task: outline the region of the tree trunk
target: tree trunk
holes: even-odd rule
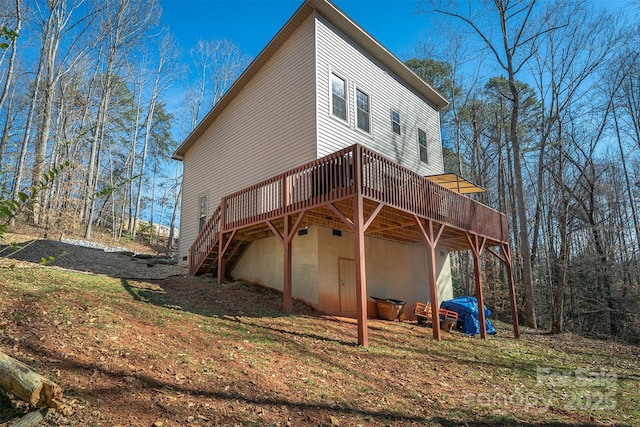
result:
[[[12,112],[13,108],[13,97],[8,99],[8,103],[6,105],[5,122],[3,126],[2,133],[0,137],[0,170],[5,171],[9,170],[8,166],[3,166],[3,160],[5,160],[5,151],[9,142],[10,133],[15,117],[11,117]],[[10,177],[6,176],[2,178],[8,180]],[[11,192],[8,188],[4,188],[10,192]]]
[[[137,184],[137,193],[134,210],[132,238],[135,242],[139,220],[141,202],[142,198],[143,184],[143,180],[145,175],[145,171],[148,149],[151,127],[155,106],[155,100],[151,100],[152,103],[149,109],[146,126],[146,130],[143,147],[141,160],[140,171]]]
[[[30,412],[22,417],[15,423],[10,427],[32,427],[37,425],[41,423],[44,419],[48,413],[49,409],[45,408],[46,409],[37,410]]]
[[[556,266],[557,274],[556,288],[554,289],[551,322],[551,334],[561,334],[564,329],[563,321],[564,317],[564,296],[567,282],[566,277],[568,261],[568,242],[567,227],[566,200],[563,200],[563,206],[559,207],[564,211],[558,220],[559,223],[560,251]]]
[[[23,363],[0,352],[0,387],[35,407],[46,407],[57,408],[63,395],[63,391],[58,385],[43,377]]]
[[[51,40],[44,42],[47,44],[45,64],[45,78],[43,94],[40,111],[41,121],[35,145],[35,153],[32,174],[32,185],[41,180],[45,170],[47,148],[52,121],[53,105],[55,91],[56,79],[55,61],[57,54],[60,38],[59,22],[53,22],[55,29],[45,36]],[[32,220],[34,224],[38,225],[40,221],[40,206],[42,195],[34,198],[32,213]],[[52,9],[50,19],[57,15]],[[45,50],[43,47],[43,54]]]
[[[19,191],[21,191],[22,181],[25,175],[25,170],[26,160],[31,131],[36,114],[37,99],[39,95],[42,76],[44,65],[44,59],[41,54],[38,66],[35,81],[33,93],[31,96],[31,100],[24,132],[22,140],[22,144],[19,158],[18,167],[15,178],[12,199],[17,200]],[[14,219],[11,220],[13,226]]]
[[[513,99],[512,100],[512,105],[510,137],[513,153],[513,162],[515,181],[516,204],[518,213],[520,240],[520,249],[522,257],[522,271],[523,299],[525,315],[525,325],[532,328],[537,328],[532,271],[532,266],[525,200],[520,147],[518,132],[519,108],[520,100],[519,93],[516,84],[515,74],[513,68],[511,55],[507,55],[508,61],[508,73],[509,85]]]
[[[608,310],[610,323],[610,334],[615,337],[619,334],[619,325],[621,321],[620,311],[615,297],[613,293],[610,275],[611,274],[606,251],[598,227],[595,220],[593,211],[587,213],[589,223],[594,241],[594,245],[599,256],[600,264],[597,269],[599,278],[604,287],[605,298]],[[591,195],[591,207],[593,210],[595,188]]]
[[[157,231],[156,232],[155,243],[156,247],[159,246],[161,229],[162,227],[162,220],[166,206],[167,202],[167,197],[168,197],[167,193],[168,191],[166,183],[165,183],[163,195],[161,201],[160,211],[159,215]],[[152,217],[152,225],[153,223],[153,215]]]
[[[6,74],[5,82],[2,93],[0,96],[0,111],[1,111],[11,89],[13,81],[13,74],[18,45],[17,46],[18,37],[12,41],[11,46],[11,52],[7,69]],[[16,20],[16,26],[15,31],[19,34],[21,30],[21,26],[22,22],[20,6],[20,0],[16,0],[15,4]]]
[[[168,236],[167,248],[172,251],[175,239],[175,230],[177,213],[179,209],[182,192],[182,177],[180,177],[180,182],[177,183],[178,187],[175,199],[174,204],[170,226],[169,237]]]

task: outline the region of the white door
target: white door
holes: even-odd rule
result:
[[[355,274],[355,260],[340,258],[339,261],[339,285],[340,307],[340,313],[353,313],[357,311]]]

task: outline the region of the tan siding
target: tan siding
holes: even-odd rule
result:
[[[317,50],[317,91],[316,95],[318,115],[318,156],[322,156],[356,143],[362,144],[423,175],[442,173],[443,169],[439,119],[439,113],[427,100],[398,79],[392,73],[322,18],[318,17],[316,24]],[[348,81],[348,124],[332,117],[330,109],[329,75],[333,71]],[[370,95],[372,124],[372,135],[367,135],[357,130],[356,123],[355,94],[356,86]],[[419,162],[417,134],[418,127],[428,132],[431,143],[429,147],[429,164]],[[391,109],[397,110],[401,116],[402,135],[398,136],[392,132],[390,115]]]
[[[184,156],[183,194],[179,256],[183,258],[197,235],[198,213],[198,196],[206,192],[210,195],[210,214],[216,209],[222,197],[289,169],[314,159],[316,155],[315,90],[315,65],[314,20],[312,15],[305,21],[234,99],[209,127]]]

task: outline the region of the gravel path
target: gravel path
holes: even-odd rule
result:
[[[126,248],[122,247],[117,247],[109,246],[95,242],[83,240],[79,240],[66,238],[62,238],[60,242],[67,243],[73,245],[86,247],[96,249],[100,249],[106,252],[130,252],[130,250]]]
[[[163,279],[171,276],[186,275],[188,271],[184,267],[169,263],[168,259],[151,255],[135,254],[125,248],[119,248],[107,247],[98,243],[68,239],[64,241],[38,239],[25,242],[20,244],[21,249],[17,251],[5,245],[0,245],[0,260],[4,259],[3,264],[10,264],[12,260],[30,263],[42,264],[45,258],[46,265],[96,274],[101,274],[116,278],[149,279]]]

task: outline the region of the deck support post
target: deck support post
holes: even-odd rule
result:
[[[355,181],[354,214],[353,220],[354,228],[355,275],[356,285],[357,314],[358,330],[358,344],[365,347],[368,347],[367,306],[366,279],[365,260],[365,241],[364,234],[365,230],[364,213],[364,202],[362,192],[362,154],[361,147],[357,146],[355,149],[354,163],[355,171],[354,175]]]
[[[291,220],[291,215],[285,215],[283,233],[282,233],[275,227],[271,221],[266,221],[266,223],[274,235],[283,245],[284,262],[283,263],[284,268],[283,277],[283,311],[290,314],[293,310],[292,297],[292,241],[306,213],[306,211],[302,211],[298,216],[294,224]]]
[[[291,232],[291,219],[290,215],[285,215],[284,220],[284,237],[283,241],[284,257],[284,266],[283,289],[283,307],[285,313],[290,313],[293,311],[292,298],[292,236],[290,236]]]
[[[225,274],[225,268],[224,251],[225,249],[224,236],[226,221],[226,200],[224,197],[221,202],[220,223],[219,230],[219,234],[218,245],[219,243],[218,256],[217,280],[218,286],[224,282]]]
[[[512,265],[512,260],[510,251],[510,247],[508,243],[503,243],[500,245],[501,249],[501,255],[488,248],[489,251],[505,265],[507,272],[507,276],[509,288],[511,312],[514,335],[516,339],[520,337],[519,324],[517,310],[517,305]]]
[[[439,313],[438,311],[440,303],[438,299],[437,286],[437,273],[436,275],[437,268],[435,256],[435,245],[431,244],[427,244],[427,261],[429,278],[430,302],[432,313],[433,338],[439,341],[442,339],[441,335]],[[433,233],[432,224],[429,220],[429,225]]]
[[[432,318],[433,338],[439,341],[442,339],[441,335],[439,313],[438,314],[439,305],[437,289],[437,270],[435,248],[444,228],[442,223],[436,233],[434,229],[434,225],[432,220],[427,220],[425,228],[422,221],[418,216],[414,215],[415,218],[423,237],[427,245],[427,262],[429,283],[430,299],[430,304],[432,312]]]
[[[484,308],[484,302],[482,290],[482,285],[480,257],[486,242],[486,238],[480,239],[478,235],[472,234],[465,232],[468,241],[472,251],[474,259],[474,271],[476,291],[476,295],[478,306],[478,318],[480,325],[480,333],[481,339],[486,339],[486,322]]]
[[[221,285],[224,281],[225,273],[225,268],[224,249],[225,245],[224,238],[224,233],[220,232],[218,244],[219,244],[217,265],[218,263],[217,274],[217,283]]]

